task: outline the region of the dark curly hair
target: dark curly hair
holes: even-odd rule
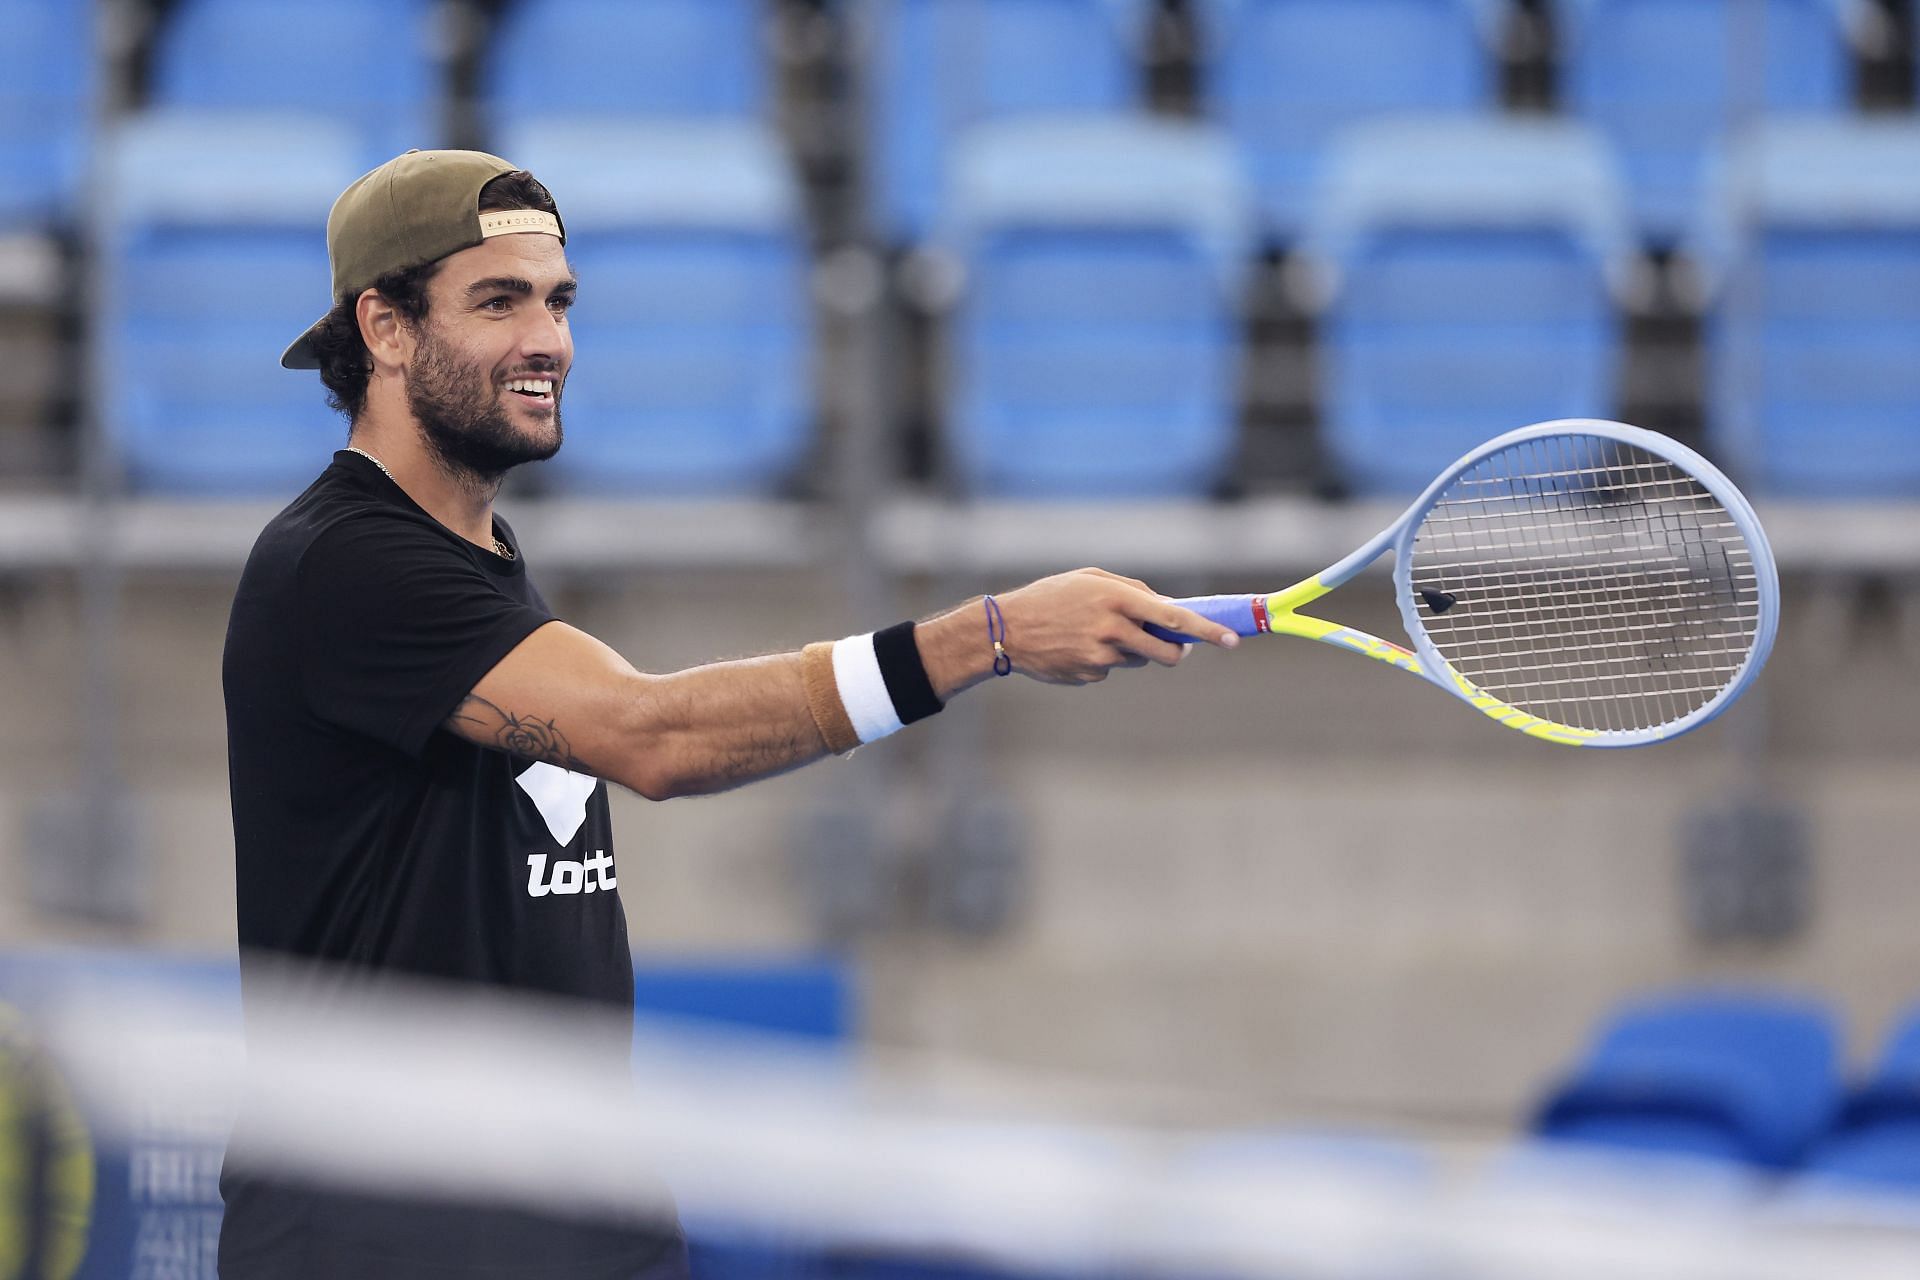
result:
[[[323,321],[313,330],[312,343],[318,359],[321,379],[328,392],[328,404],[354,422],[364,410],[372,367],[370,353],[359,330],[356,293],[338,298]],[[428,286],[441,265],[436,261],[385,274],[369,285],[388,301],[410,329],[419,325],[428,312]],[[517,170],[492,179],[479,192],[478,209],[484,212],[529,209],[557,214],[556,204],[547,189],[527,171]]]

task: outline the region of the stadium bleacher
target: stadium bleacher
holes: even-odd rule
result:
[[[288,6],[267,0],[179,0],[157,31],[151,60],[148,111],[184,110],[244,117],[254,113],[273,113],[286,118],[306,116],[354,129],[359,141],[362,172],[409,148],[441,146],[445,140],[444,107],[447,98],[432,5],[425,0],[342,0],[322,6]]]
[[[808,245],[800,195],[789,163],[771,132],[755,123],[634,117],[623,121],[551,118],[507,128],[501,146],[566,195],[569,258],[584,282],[574,316],[576,374],[568,378],[568,443],[546,472],[562,492],[688,496],[769,496],[789,482],[813,441]]]
[[[1869,1059],[1850,1071],[1839,1054],[1840,1020],[1829,1003],[1803,992],[1754,987],[1659,991],[1625,1003],[1605,1016],[1583,1058],[1543,1099],[1523,1140],[1494,1166],[1498,1178],[1582,1187],[1591,1195],[1606,1188],[1719,1200],[1761,1209],[1783,1222],[1912,1231],[1920,1219],[1920,1005],[1904,1009]]]
[[[1909,1008],[1898,1020],[1877,1058],[1847,1093],[1833,1124],[1811,1145],[1799,1169],[1803,1176],[1825,1185],[1868,1186],[1912,1195],[1920,1190],[1920,1007]]]
[[[1716,282],[1707,330],[1709,423],[1712,440],[1762,489],[1775,494],[1827,498],[1894,498],[1920,491],[1920,268],[1920,122],[1792,119],[1758,128],[1728,157],[1693,252]]]
[[[183,109],[133,118],[111,140],[115,158],[104,239],[107,312],[100,318],[106,388],[102,415],[126,483],[134,490],[198,495],[296,495],[343,438],[337,419],[319,394],[278,367],[279,351],[326,309],[325,213],[337,193],[359,176],[363,145],[352,129],[299,116],[204,114]]]
[[[767,498],[791,482],[814,438],[809,230],[796,169],[768,115],[774,77],[764,32],[770,13],[754,0],[683,0],[637,5],[610,0],[521,0],[508,6],[486,44],[482,93],[490,145],[529,166],[564,197],[570,259],[586,281],[575,316],[577,376],[569,380],[568,447],[546,472],[558,492]],[[527,58],[532,47],[563,48],[564,56]]]
[[[1497,110],[1500,92],[1496,51],[1511,11],[1507,0],[1201,0],[1196,15],[1206,51],[1205,97],[1210,114],[1224,123],[1238,144],[1254,188],[1265,233],[1284,242],[1299,236],[1315,212],[1324,165],[1342,129],[1382,116],[1479,114]]]
[[[1139,62],[1141,33],[1148,10],[1147,0],[856,0],[850,3],[867,66],[864,100],[872,225],[880,236],[895,243],[913,243],[924,237],[937,221],[947,166],[958,138],[970,127],[1002,118],[1039,115],[1129,113],[1144,109],[1145,97]]]
[[[1770,991],[1707,991],[1666,992],[1615,1010],[1569,1078],[1550,1093],[1530,1127],[1537,1137],[1551,1141],[1689,1156],[1772,1170],[1793,1169],[1831,1120],[1840,1099],[1841,1080],[1837,1031],[1832,1013],[1817,1001]]]
[[[622,0],[510,0],[494,27],[481,60],[484,113],[495,133],[517,123],[552,117],[762,117],[771,102],[771,73],[764,30],[771,14],[759,0],[653,0],[639,5]]]
[[[74,220],[87,161],[96,77],[88,8],[77,4],[48,4],[40,0],[8,0],[0,6],[0,27],[8,36],[0,45],[0,232],[39,231]]]
[[[15,393],[0,407],[0,471],[36,475],[53,469],[60,446],[47,424],[71,415],[74,359],[63,334],[71,328],[74,287],[66,250],[84,219],[83,193],[91,151],[91,129],[99,77],[91,52],[94,34],[86,7],[33,0],[9,0],[0,6],[0,27],[8,36],[0,45],[0,361],[16,373]]]
[[[982,125],[967,137],[955,162],[940,238],[961,265],[964,292],[950,323],[947,416],[957,478],[971,493],[1019,497],[1204,496],[1222,477],[1234,444],[1238,347],[1235,319],[1251,238],[1244,194],[1225,139],[1205,128],[1176,123],[1111,119]]]
[[[1485,120],[1383,123],[1357,128],[1335,149],[1303,251],[1323,279],[1323,437],[1341,480],[1354,492],[1410,495],[1482,438],[1489,422],[1523,423],[1578,416],[1611,417],[1623,348],[1616,294],[1633,271],[1632,250],[1618,179],[1598,138],[1571,122]]]
[[[765,497],[819,489],[820,430],[834,428],[809,276],[836,246],[932,247],[965,268],[909,358],[923,362],[952,480],[976,495],[1185,496],[1305,488],[1328,480],[1357,493],[1403,492],[1461,442],[1525,419],[1617,412],[1625,386],[1679,398],[1670,412],[1627,396],[1663,423],[1705,415],[1704,439],[1760,485],[1789,496],[1910,495],[1911,318],[1891,285],[1871,299],[1857,284],[1895,279],[1906,233],[1883,196],[1871,227],[1851,205],[1900,170],[1847,147],[1893,147],[1894,126],[1849,130],[1867,0],[1557,0],[1181,0],[864,0],[802,5],[768,0],[463,0],[464,20],[409,2],[396,41],[391,7],[354,3],[288,16],[260,0],[184,0],[154,9],[140,56],[103,74],[137,75],[101,170],[154,173],[131,154],[218,129],[265,189],[282,166],[243,154],[279,130],[287,145],[332,149],[345,130],[363,167],[415,141],[530,149],[596,232],[572,252],[614,284],[583,292],[586,339],[568,459],[549,469],[555,491]],[[100,366],[122,384],[93,390],[135,488],[267,495],[332,442],[293,376],[232,377],[183,399],[164,371],[242,359],[214,330],[179,325],[147,359],[134,339],[152,320],[126,315],[152,240],[128,234],[151,200],[138,190],[112,194],[104,260],[123,272]],[[10,134],[12,225],[50,236],[80,179],[91,68],[75,6],[38,4],[18,29],[54,50],[23,62],[0,124],[52,115],[75,128]],[[802,170],[780,132],[795,92],[781,35],[801,8],[837,34],[843,93],[839,161]],[[1190,237],[1189,277],[1217,277],[1211,291],[1148,270],[1126,173],[1184,151],[1198,160],[1187,213],[1152,216],[1249,229]],[[1102,291],[1068,283],[1047,302],[1055,338],[1024,346],[1016,280],[1051,270],[1138,300],[1132,338],[1162,327],[1164,367],[1102,378],[1095,348],[1119,341],[1120,312],[1090,324]],[[1770,140],[1821,127],[1834,128],[1818,182],[1833,209],[1815,253],[1810,200],[1787,196],[1802,256],[1789,266],[1783,229],[1732,233],[1777,205],[1785,162],[1761,163],[1746,118],[1776,120]],[[1703,376],[1680,352],[1649,348],[1636,312],[1673,248],[1710,281]],[[1238,474],[1233,460],[1268,456],[1244,435],[1282,376],[1310,415],[1320,470]],[[154,445],[271,416],[296,425],[255,461],[149,463]],[[1291,281],[1316,280],[1306,318],[1280,348],[1251,340],[1249,300],[1270,290],[1266,242]],[[1186,33],[1198,121],[1150,111],[1145,62],[1171,25]],[[1017,162],[1052,170],[1018,251],[982,172]],[[1560,111],[1544,120],[1508,107],[1516,57],[1557,58]],[[263,194],[260,231],[205,242],[204,270],[262,269],[253,246],[281,215]],[[1688,333],[1683,282],[1653,292],[1670,310],[1660,341]],[[1809,449],[1799,422],[1859,433],[1857,449]],[[249,215],[209,205],[167,217],[242,229]],[[1051,399],[1053,426],[1028,436],[1008,418]],[[1113,448],[1041,454],[1088,431],[1110,433]],[[1529,56],[1512,33],[1544,20],[1555,41]],[[1798,344],[1821,306],[1837,316],[1824,343]],[[818,184],[852,176],[865,201],[824,198]],[[1822,290],[1764,288],[1784,270]],[[1870,475],[1827,473],[1871,451]]]
[[[1718,153],[1746,125],[1769,114],[1842,113],[1853,101],[1854,67],[1847,36],[1848,11],[1861,7],[1852,0],[1565,0],[1556,9],[1562,35],[1566,109],[1605,134],[1621,156],[1637,227],[1649,241],[1669,245],[1687,230],[1702,197],[1704,176]]]

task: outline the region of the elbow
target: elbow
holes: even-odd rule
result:
[[[644,798],[653,801],[660,801],[713,794],[726,788],[725,782],[711,774],[690,767],[686,757],[678,755],[669,748],[655,747],[649,754],[631,788]]]
[[[676,763],[674,754],[668,747],[669,736],[655,729],[653,733],[629,739],[615,781],[649,801],[665,801],[692,793],[692,781]]]
[[[620,781],[648,801],[660,801],[711,794],[726,789],[726,780],[697,767],[691,755],[675,749],[676,744],[672,735],[663,735],[660,739],[646,745],[632,759],[631,767]]]
[[[624,784],[649,801],[664,801],[678,798],[710,795],[726,789],[726,783],[709,774],[696,773],[685,769],[675,770],[665,762],[655,761],[654,767],[642,769],[633,780]]]
[[[628,788],[645,799],[656,802],[669,800],[692,793],[685,780],[675,776],[668,770],[644,767],[632,777],[621,780]]]
[[[635,684],[621,700],[619,720],[620,765],[616,781],[645,799],[658,802],[703,793],[709,789],[689,764],[686,728],[670,700],[661,697],[660,678],[634,672]]]

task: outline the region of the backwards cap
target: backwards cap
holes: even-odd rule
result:
[[[358,295],[388,273],[433,262],[497,235],[527,232],[549,234],[565,242],[564,226],[553,213],[521,209],[480,213],[479,191],[494,178],[516,171],[516,165],[487,153],[459,150],[409,151],[356,180],[334,203],[326,225],[334,302]],[[292,369],[318,369],[319,363],[312,339],[324,316],[285,349],[280,365]]]

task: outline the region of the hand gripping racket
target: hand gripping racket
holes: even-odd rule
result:
[[[1391,527],[1323,572],[1272,595],[1210,596],[1176,602],[1245,636],[1274,631],[1345,647],[1424,677],[1506,726],[1550,742],[1589,747],[1639,746],[1672,738],[1718,716],[1758,675],[1778,630],[1779,586],[1771,551],[1751,506],[1727,478],[1698,454],[1656,433],[1600,419],[1565,419],[1522,428],[1484,443],[1442,473]],[[1395,594],[1413,650],[1297,610],[1342,585],[1391,548]],[[1193,638],[1149,625],[1163,639],[1187,642]]]

